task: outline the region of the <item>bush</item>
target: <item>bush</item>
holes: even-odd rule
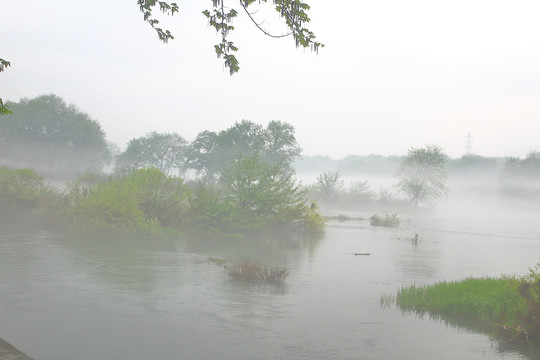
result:
[[[175,176],[168,176],[156,168],[145,168],[131,171],[125,174],[121,181],[132,182],[139,194],[140,204],[147,220],[156,221],[165,226],[173,226],[178,224],[183,221],[188,210],[191,193],[190,189],[185,185],[183,179]]]
[[[68,184],[68,191],[64,198],[64,207],[60,214],[63,221],[75,232],[82,235],[120,237],[155,234],[158,229],[155,225],[172,226],[178,225],[184,219],[189,205],[190,191],[180,178],[167,176],[157,169],[151,168],[130,171],[113,177],[107,177],[96,174],[86,174],[72,183]]]
[[[385,218],[380,217],[376,214],[370,217],[370,225],[373,226],[394,227],[399,227],[400,223],[400,219],[396,216],[398,215],[394,213],[392,216],[386,215],[385,214]]]
[[[149,234],[152,226],[156,224],[147,219],[141,207],[139,190],[132,182],[113,180],[98,184],[94,190],[87,196],[82,198],[72,207],[67,209],[64,214],[69,228],[80,235],[91,236],[124,237]]]
[[[0,167],[0,204],[2,208],[10,213],[19,213],[20,210],[27,210],[35,208],[41,203],[47,203],[51,200],[54,201],[56,196],[56,190],[52,185],[45,184],[44,177],[37,174],[34,170],[26,168],[18,169],[13,170],[7,167]]]

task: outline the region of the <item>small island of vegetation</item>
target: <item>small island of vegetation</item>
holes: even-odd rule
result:
[[[522,277],[508,276],[497,278],[486,277],[482,278],[469,278],[459,281],[442,282],[425,286],[411,286],[400,289],[394,297],[383,296],[380,301],[382,305],[388,305],[393,302],[403,311],[411,311],[421,314],[428,314],[433,317],[445,320],[451,319],[477,323],[490,329],[492,335],[506,343],[523,343],[540,347],[540,264],[527,275]]]

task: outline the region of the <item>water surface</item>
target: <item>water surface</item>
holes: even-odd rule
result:
[[[498,276],[502,274],[524,274],[540,259],[540,226],[531,218],[521,216],[508,220],[508,214],[449,213],[442,207],[435,215],[410,217],[399,229],[371,228],[368,221],[330,222],[326,234],[318,239],[290,238],[252,238],[241,240],[186,239],[179,241],[113,241],[105,239],[85,241],[43,232],[0,231],[0,336],[38,360],[155,359],[427,359],[515,359],[540,358],[538,353],[499,350],[498,345],[483,333],[378,305],[381,294],[393,294],[403,285],[424,284],[473,276]],[[283,284],[243,284],[228,280],[222,267],[210,261],[209,256],[233,260],[247,258],[288,267],[291,273]],[[367,256],[356,256],[352,253],[371,253]],[[418,242],[411,240],[414,234],[419,234]],[[487,221],[470,221],[473,216]],[[365,217],[370,214],[348,213]]]

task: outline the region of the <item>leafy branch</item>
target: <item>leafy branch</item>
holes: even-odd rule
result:
[[[12,114],[12,110],[11,112],[6,105],[4,105],[3,101],[0,97],[0,115]],[[11,63],[8,61],[1,58],[0,59],[0,72],[3,72],[7,67],[11,66]]]
[[[304,26],[311,21],[307,13],[311,6],[300,0],[272,0],[275,9],[285,21],[288,31],[284,34],[272,34],[261,26],[253,17],[254,12],[249,12],[249,7],[254,3],[269,3],[269,0],[239,0],[240,4],[257,28],[264,34],[273,38],[280,38],[292,35],[295,41],[296,47],[310,48],[310,50],[318,53],[319,48],[325,45],[317,41],[314,33]],[[239,71],[239,63],[234,53],[238,51],[238,47],[228,38],[231,31],[235,29],[232,23],[238,14],[237,10],[225,6],[225,0],[212,0],[212,10],[203,10],[203,14],[208,20],[209,26],[214,28],[221,37],[221,42],[213,46],[218,57],[223,58],[225,67],[229,69],[231,75]],[[156,30],[161,41],[166,42],[174,38],[169,31],[156,27],[160,22],[152,17],[152,11],[157,5],[164,14],[172,15],[179,10],[176,3],[168,3],[163,1],[149,0],[137,0],[146,21]]]
[[[159,21],[152,17],[152,13],[153,7],[158,6],[161,12],[167,15],[172,15],[179,11],[178,5],[175,3],[168,3],[164,1],[150,0],[138,0],[137,2],[143,15],[144,21],[148,22],[156,31],[160,40],[167,44],[169,39],[174,39],[174,37],[169,30],[163,30],[162,28],[158,27]]]

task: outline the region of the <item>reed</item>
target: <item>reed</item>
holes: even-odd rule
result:
[[[274,266],[270,267],[265,266],[261,262],[244,259],[233,264],[224,266],[225,270],[230,277],[235,280],[262,282],[281,282],[288,276],[288,272],[287,268]]]

